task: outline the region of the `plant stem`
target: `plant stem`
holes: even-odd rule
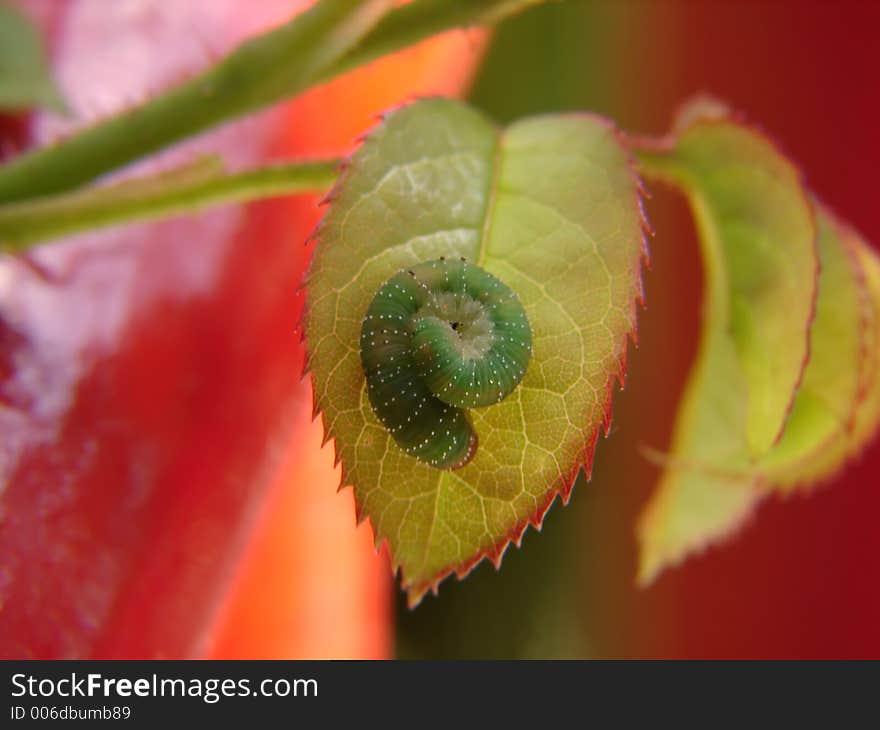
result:
[[[247,41],[203,74],[136,107],[79,132],[55,145],[23,155],[0,169],[0,202],[9,202],[71,190],[104,174],[220,123],[249,113],[302,91],[367,33],[391,5],[391,0],[324,0],[280,27]]]
[[[378,57],[411,45],[439,32],[457,27],[492,23],[544,0],[417,0],[385,13],[390,0],[323,0],[283,26],[248,41],[205,73],[143,104],[82,131],[53,146],[27,153],[0,168],[0,203],[39,197],[71,190],[134,161],[212,127],[284,99]]]
[[[326,191],[335,181],[336,160],[301,163],[283,163],[231,174],[225,173],[218,158],[205,158],[192,165],[145,178],[135,178],[112,185],[0,206],[0,248],[9,251],[20,251],[35,243],[98,228],[183,214],[219,205],[298,193]]]

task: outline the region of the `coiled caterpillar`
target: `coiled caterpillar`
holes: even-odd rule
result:
[[[375,414],[401,448],[410,455],[439,469],[457,469],[470,462],[477,449],[477,436],[466,409],[496,404],[512,392],[523,378],[531,355],[532,334],[526,313],[514,292],[490,273],[462,259],[439,258],[399,272],[380,287],[363,320],[360,338],[361,362],[366,376],[368,397]]]

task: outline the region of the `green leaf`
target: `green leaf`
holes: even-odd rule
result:
[[[861,398],[850,433],[849,444],[845,454],[849,457],[857,455],[876,434],[880,423],[880,257],[877,252],[850,230],[846,235],[851,235],[857,259],[860,264],[869,307],[866,313],[862,354],[867,363],[864,374]]]
[[[541,0],[415,0],[386,14],[393,0],[323,0],[282,26],[249,40],[205,73],[138,106],[77,133],[55,145],[25,154],[0,168],[0,202],[8,202],[70,190],[176,142],[296,94],[373,59],[415,43],[441,31],[467,25],[495,22]]]
[[[858,235],[817,204],[821,269],[816,314],[811,330],[811,355],[781,440],[763,457],[754,463],[739,462],[733,469],[730,463],[691,463],[675,457],[664,461],[669,468],[642,519],[640,530],[642,545],[641,581],[648,582],[662,569],[690,552],[733,531],[754,506],[772,490],[784,492],[812,485],[833,475],[875,435],[880,417],[880,259]]]
[[[764,136],[702,104],[686,108],[677,126],[677,134],[658,143],[643,142],[639,157],[646,174],[672,182],[687,194],[698,225],[705,267],[705,287],[701,344],[677,416],[670,456],[663,460],[667,468],[639,525],[641,544],[640,581],[649,582],[659,570],[737,529],[757,500],[751,479],[743,478],[780,437],[808,356],[809,326],[813,316],[818,267],[814,215],[797,170]]]
[[[353,485],[360,518],[370,517],[378,541],[387,540],[412,605],[452,571],[462,577],[485,556],[498,562],[510,541],[518,541],[528,524],[538,525],[557,494],[566,498],[581,467],[589,471],[598,431],[608,424],[612,386],[623,377],[627,337],[635,328],[635,302],[641,295],[640,261],[645,253],[637,180],[613,127],[601,118],[585,114],[531,118],[500,131],[473,109],[450,100],[424,100],[391,113],[356,153],[340,181],[318,235],[319,240],[307,284],[305,327],[316,405],[343,465],[343,484]],[[470,411],[480,441],[474,460],[457,471],[440,471],[403,454],[374,416],[368,401],[358,348],[362,317],[381,284],[403,267],[441,256],[464,256],[506,283],[524,304],[532,330],[534,354],[522,384],[500,404]]]
[[[58,112],[65,112],[65,105],[51,76],[39,33],[26,17],[5,2],[0,2],[0,110],[19,111],[39,106]]]
[[[814,216],[797,169],[762,135],[736,122],[714,116],[694,116],[696,110],[687,106],[681,116],[691,120],[676,136],[638,154],[646,173],[665,179],[682,188],[690,200],[698,224],[708,284],[704,310],[704,333],[721,331],[730,341],[747,387],[745,440],[753,457],[767,452],[780,436],[808,356],[808,329],[813,313],[818,265]]]
[[[762,459],[759,466],[763,482],[784,490],[813,484],[837,472],[848,458],[856,453],[873,430],[873,425],[868,429],[865,406],[873,399],[868,397],[876,388],[874,367],[877,361],[877,353],[872,351],[877,320],[876,292],[870,290],[870,272],[876,271],[876,258],[856,234],[838,221],[829,212],[819,209],[819,249],[822,268],[815,319],[811,329],[811,356],[782,438],[775,448]]]
[[[318,192],[329,189],[335,178],[336,161],[320,161],[305,163],[277,163],[260,168],[232,173],[227,172],[219,158],[207,157],[190,164],[145,177],[133,178],[107,185],[0,206],[0,250],[20,251],[35,243],[92,229],[195,212],[213,206],[305,192]]]
[[[679,410],[671,455],[656,457],[666,470],[640,522],[640,582],[650,582],[660,570],[734,531],[765,495],[812,485],[834,474],[873,437],[880,419],[880,260],[855,232],[806,195],[790,164],[759,134],[734,121],[720,105],[702,100],[686,107],[676,126],[680,136],[660,144],[647,142],[642,159],[647,171],[679,185],[688,195],[698,220],[707,267],[707,298],[700,351]],[[809,328],[809,356],[778,442],[756,453],[755,440],[749,438],[750,414],[756,387],[768,386],[754,377],[762,371],[747,366],[750,349],[737,340],[745,331],[761,343],[765,373],[778,375],[786,366],[790,379],[775,381],[786,389],[797,364],[789,349],[800,346],[802,332]],[[803,257],[802,231],[808,219],[815,220],[820,271],[813,319],[813,263]],[[736,325],[737,306],[744,308],[764,330]],[[778,274],[784,266],[802,273],[799,293],[793,279]],[[721,195],[721,180],[741,186]],[[732,302],[728,319],[719,316],[726,301]],[[770,247],[783,251],[785,255],[767,256]],[[788,292],[785,299],[764,286]],[[785,338],[784,321],[793,329]]]

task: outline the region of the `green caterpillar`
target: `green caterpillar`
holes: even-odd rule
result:
[[[526,314],[515,293],[493,275],[461,259],[439,258],[399,272],[380,287],[363,320],[360,339],[361,361],[366,376],[368,397],[376,416],[406,453],[439,469],[457,469],[470,462],[477,449],[477,436],[466,409],[496,404],[512,392],[523,378],[531,355],[532,333]]]

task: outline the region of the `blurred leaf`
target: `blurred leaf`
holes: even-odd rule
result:
[[[856,238],[854,249],[863,273],[870,306],[866,316],[862,354],[868,364],[864,371],[864,388],[852,428],[849,443],[849,456],[859,453],[876,434],[880,423],[880,259],[877,252],[860,239]],[[848,231],[844,235],[854,236],[853,231]]]
[[[734,120],[718,103],[701,100],[686,107],[675,126],[680,138],[662,145],[646,143],[642,159],[647,171],[681,186],[689,197],[699,224],[707,272],[702,346],[679,412],[671,455],[656,457],[667,469],[640,522],[640,582],[649,582],[660,570],[736,529],[751,509],[770,490],[784,491],[811,485],[836,473],[875,433],[880,413],[880,261],[859,236],[816,202],[808,199],[793,169],[762,136]],[[774,431],[758,428],[763,440],[747,437],[756,390],[765,394],[771,381],[786,389],[798,365],[791,348],[800,353],[801,333],[809,326],[809,357],[789,412],[783,414],[784,432],[768,450],[755,451]],[[813,319],[813,264],[802,234],[810,218],[815,219],[820,269]],[[751,368],[749,359],[756,350],[762,357]],[[793,275],[800,271],[800,294]]]
[[[668,471],[641,522],[643,581],[648,582],[664,565],[658,554],[658,535],[674,534],[670,526],[685,524],[688,518],[695,520],[694,530],[707,523],[701,509],[713,508],[724,528],[716,533],[705,532],[706,541],[719,538],[736,527],[741,517],[770,490],[786,491],[812,485],[837,473],[849,459],[857,455],[876,433],[880,415],[880,259],[858,235],[822,208],[818,217],[821,270],[815,320],[811,328],[811,356],[780,442],[754,464],[726,471],[723,464],[713,474],[712,465],[670,461]]]
[[[647,174],[662,177],[681,187],[690,199],[697,220],[707,274],[704,320],[705,329],[720,332],[730,343],[746,384],[745,439],[750,453],[755,457],[767,452],[780,436],[808,356],[808,330],[814,307],[818,266],[814,217],[797,169],[764,136],[741,124],[711,115],[697,116],[692,105],[684,108],[676,136],[640,153]],[[707,102],[698,100],[701,113]]]
[[[877,397],[876,366],[878,355],[876,348],[877,306],[877,290],[870,290],[872,273],[876,275],[876,259],[856,234],[834,219],[828,211],[819,211],[819,249],[822,266],[815,320],[811,329],[811,355],[782,439],[759,463],[763,481],[783,489],[812,484],[835,473],[848,458],[859,450],[873,430],[876,419],[869,416],[872,401]]]
[[[678,412],[670,456],[664,459],[667,469],[640,523],[641,551],[640,580],[647,583],[663,568],[737,528],[757,499],[752,481],[742,475],[751,473],[756,460],[768,452],[781,434],[808,356],[808,336],[815,302],[818,267],[814,215],[796,168],[761,134],[722,115],[718,107],[701,102],[684,109],[673,136],[659,142],[643,142],[639,157],[646,173],[677,185],[687,194],[697,220],[705,268],[705,288],[701,345]]]
[[[473,109],[448,100],[425,100],[391,113],[358,151],[340,181],[322,226],[307,288],[305,328],[317,405],[343,465],[343,484],[353,484],[360,517],[371,518],[378,540],[387,539],[412,606],[450,572],[463,576],[485,556],[498,563],[510,540],[519,541],[528,524],[538,525],[558,493],[566,498],[581,467],[589,470],[599,429],[608,424],[612,386],[623,377],[627,335],[635,329],[635,303],[641,293],[640,261],[645,253],[637,181],[611,124],[592,115],[545,116],[523,120],[500,132]],[[375,417],[369,405],[357,346],[362,318],[378,287],[401,268],[441,256],[465,256],[511,286],[525,306],[533,333],[534,355],[522,384],[500,404],[470,411],[481,442],[474,460],[454,473],[432,468],[401,452]]]
[[[260,168],[232,173],[228,172],[218,157],[206,157],[187,165],[148,176],[127,179],[116,183],[43,198],[0,206],[0,250],[21,250],[32,244],[92,229],[189,213],[213,206],[304,192],[319,192],[330,188],[335,178],[336,161],[322,161],[305,163],[277,163]]]
[[[65,112],[65,105],[51,76],[39,33],[27,18],[10,5],[0,1],[0,110],[19,111],[39,106],[58,112]]]

